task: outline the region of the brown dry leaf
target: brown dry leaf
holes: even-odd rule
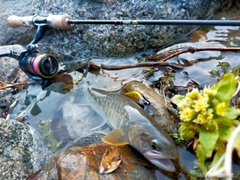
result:
[[[7,85],[7,83],[0,81],[0,87],[6,87]]]
[[[30,175],[25,179],[27,180],[40,180],[42,178],[44,171],[41,169],[36,172]]]
[[[206,41],[208,40],[208,38],[206,34],[207,33],[201,30],[196,30],[196,31],[192,33],[190,37],[192,43],[193,42],[198,42],[200,38],[201,39],[202,39]]]
[[[104,174],[109,173],[110,173],[114,171],[116,169],[117,169],[120,164],[122,160],[122,156],[121,155],[118,151],[116,147],[111,146],[111,147],[107,149],[102,158],[100,166],[99,171],[101,174],[106,173]]]

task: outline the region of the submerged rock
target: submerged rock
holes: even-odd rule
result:
[[[102,118],[98,115],[94,111],[90,106],[73,103],[70,101],[65,101],[63,104],[62,108],[63,116],[63,122],[66,128],[69,135],[72,139],[75,139],[79,137],[83,137],[91,134],[91,129],[95,128],[100,125],[104,123],[103,122]]]
[[[105,152],[110,146],[104,143],[100,140],[103,135],[99,134],[92,134],[92,135],[82,138],[77,139],[60,152],[55,154],[52,158],[50,158],[44,170],[43,175],[41,179],[93,179],[106,179],[110,180],[119,179],[156,179],[154,173],[156,169],[153,165],[148,162],[142,155],[133,149],[129,146],[115,147],[119,152],[122,156],[122,162],[116,170],[109,174],[99,174],[99,168],[102,157]]]
[[[143,156],[137,151],[130,146],[127,145],[123,146],[111,146],[102,142],[101,139],[104,135],[99,133],[95,133],[88,136],[77,139],[68,144],[64,149],[58,152],[53,156],[49,159],[43,171],[39,171],[33,174],[34,177],[40,177],[41,180],[50,179],[58,180],[63,179],[86,179],[95,180],[99,179],[106,180],[104,179],[110,180],[123,179],[127,180],[136,179],[159,179],[166,178],[175,179],[179,179],[183,175],[186,177],[183,172],[183,168],[175,164],[177,171],[175,172],[168,172],[161,170],[152,164]],[[110,149],[114,151],[121,156],[121,162],[117,169],[107,174],[100,173],[101,159],[105,156],[105,152]],[[109,157],[109,162],[114,161],[114,158]]]
[[[10,120],[0,119],[0,175],[0,179],[25,179],[27,176],[41,168],[43,168],[47,159],[48,159],[51,154],[47,148],[44,145],[38,133],[32,128],[26,124],[20,123],[14,120]]]

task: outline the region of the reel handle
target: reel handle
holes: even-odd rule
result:
[[[67,23],[67,20],[72,18],[71,17],[71,16],[67,14],[62,14],[64,15],[50,15],[46,17],[40,16],[24,16],[22,17],[13,15],[8,17],[7,21],[8,21],[9,26],[14,28],[18,28],[22,26],[34,26],[45,25],[49,27],[57,29],[66,30],[71,28],[71,25]]]

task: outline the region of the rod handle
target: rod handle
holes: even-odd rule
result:
[[[62,14],[64,15],[51,15],[47,17],[47,21],[49,26],[56,29],[63,29],[63,30],[65,29],[66,30],[71,28],[71,24],[68,24],[67,21],[69,19],[71,19],[71,16],[67,14]]]
[[[9,16],[7,20],[8,21],[8,25],[11,27],[16,28],[18,28],[25,25],[31,25],[29,24],[25,24],[28,22],[30,23],[32,20],[34,16],[24,16],[24,17],[12,15],[13,16]]]
[[[71,19],[71,16],[67,14],[62,14],[64,15],[50,15],[46,17],[38,16],[22,16],[24,17],[18,16],[14,16],[16,15],[9,16],[7,20],[10,27],[17,28],[21,27],[22,26],[31,26],[46,25],[52,28],[59,29],[70,29],[71,27],[71,25],[67,23],[67,19]]]

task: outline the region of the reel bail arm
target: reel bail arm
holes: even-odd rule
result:
[[[37,44],[44,36],[49,27],[48,25],[40,23],[37,27],[37,30],[34,38],[31,42],[31,43],[26,46],[26,51],[22,52],[19,58],[19,65],[22,70],[31,78],[35,80],[39,81],[44,84],[46,84],[47,79],[49,79],[56,75],[58,71],[58,61],[56,57],[54,55],[45,53],[41,55],[38,51],[38,46]]]

